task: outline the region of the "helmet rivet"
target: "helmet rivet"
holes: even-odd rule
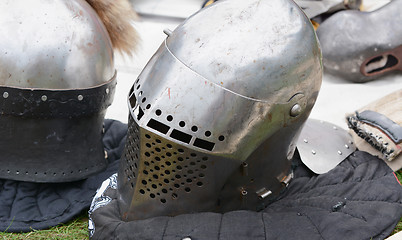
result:
[[[302,111],[302,109],[300,105],[299,104],[295,104],[291,109],[290,112],[290,116],[295,117],[299,115]]]
[[[342,155],[342,152],[340,151],[337,152],[339,153],[337,154]]]
[[[307,139],[303,139],[304,144],[305,143],[308,143],[308,140]]]
[[[44,94],[41,98],[42,101],[46,101],[47,100],[47,96],[45,95]]]
[[[106,94],[109,94],[109,88],[106,88],[105,92],[106,90]]]
[[[334,128],[332,129],[337,130],[337,127],[335,126],[332,127]]]
[[[349,149],[349,147],[346,143],[345,145],[345,148],[348,149]]]
[[[169,29],[164,29],[163,32],[169,37],[172,33],[173,32]]]
[[[311,151],[313,155],[316,155],[316,151],[314,150]]]
[[[82,101],[83,100],[83,96],[82,95],[78,95],[78,97],[77,97],[79,101]]]
[[[8,92],[4,92],[3,94],[3,98],[8,98],[9,94]]]
[[[181,240],[193,240],[189,237],[186,237]]]

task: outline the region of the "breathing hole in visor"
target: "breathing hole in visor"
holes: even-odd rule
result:
[[[375,57],[367,62],[364,66],[363,69],[363,74],[368,75],[373,75],[384,71],[397,65],[398,63],[398,59],[394,56],[389,54],[387,55],[383,55]]]
[[[189,144],[191,140],[192,136],[181,131],[174,129],[170,135],[170,137],[171,137],[182,142]]]
[[[215,145],[215,143],[208,141],[198,138],[197,137],[193,144],[195,146],[199,148],[206,149],[204,150],[212,151]]]
[[[147,125],[149,127],[155,130],[164,134],[165,134],[169,131],[170,127],[154,119],[150,119]]]

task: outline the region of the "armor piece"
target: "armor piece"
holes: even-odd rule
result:
[[[334,168],[356,150],[356,148],[352,136],[345,130],[334,124],[327,122],[314,119],[308,119],[305,124],[298,139],[297,148],[302,161],[309,169],[318,174],[323,174]]]
[[[102,126],[106,110],[113,100],[116,78],[113,60],[113,50],[106,30],[95,12],[84,0],[58,0],[54,1],[36,0],[29,1],[15,0],[7,0],[0,3],[0,104],[1,108],[0,125],[0,150],[2,154],[0,173],[1,178],[23,181],[44,182],[67,182],[85,178],[104,169],[106,165],[102,140]]]
[[[332,74],[354,82],[365,82],[373,80],[393,71],[402,69],[399,63],[402,56],[401,46],[402,44],[402,32],[399,24],[402,20],[402,16],[399,11],[402,7],[402,1],[392,1],[383,7],[373,12],[361,12],[352,10],[344,11],[335,14],[323,22],[316,31],[322,47],[323,59],[323,63],[327,72]]]
[[[350,9],[354,9],[359,10],[362,5],[362,0],[306,0],[295,0],[295,1],[303,10],[310,19],[318,16],[324,14],[329,14],[342,10]]]
[[[322,72],[320,48],[311,22],[294,2],[280,0],[260,1],[222,0],[204,8],[187,19],[172,32],[166,31],[168,37],[147,64],[129,92],[128,102],[130,111],[127,140],[118,175],[119,209],[124,220],[142,219],[162,215],[176,215],[190,212],[211,211],[224,212],[236,209],[260,210],[275,199],[291,179],[291,160],[295,149],[297,137],[315,102],[321,84]]]

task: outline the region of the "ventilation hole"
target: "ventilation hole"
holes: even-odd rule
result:
[[[136,104],[136,99],[134,95],[129,98],[130,106],[132,108],[134,108]]]
[[[198,127],[196,126],[192,126],[191,130],[194,132],[198,131]]]
[[[171,122],[173,119],[174,118],[170,115],[167,116],[167,121]]]
[[[204,175],[206,174],[200,173],[199,176],[200,177],[202,178],[206,176]]]
[[[179,196],[175,193],[173,193],[172,196],[173,199],[177,199],[178,197]]]
[[[142,184],[146,185],[147,183],[147,181],[146,180],[142,180]]]
[[[224,141],[225,139],[225,137],[221,135],[221,136],[218,137],[219,142],[220,141]]]
[[[180,186],[180,185],[176,183],[175,182],[174,187],[179,188]]]
[[[206,165],[201,165],[201,167],[200,165],[201,169],[206,169],[207,168]]]
[[[165,174],[170,174],[170,171],[169,170],[165,170]]]
[[[159,200],[163,203],[166,203],[166,199],[161,199]]]
[[[145,137],[149,139],[151,138],[151,136],[147,134],[145,134]]]
[[[164,193],[165,193],[169,192],[165,189],[162,189],[163,194]]]
[[[149,173],[145,170],[143,170],[143,173],[147,175]]]
[[[176,168],[179,170],[183,169],[182,168],[179,164]]]
[[[144,160],[144,164],[147,166],[151,165],[148,163],[150,162],[145,161]]]
[[[157,139],[155,139],[156,142],[160,144],[161,142],[161,140]]]
[[[156,162],[157,161],[160,161],[161,160],[160,157],[155,157]]]
[[[169,158],[170,157],[173,155],[169,152],[166,152],[166,154]]]
[[[136,84],[138,83],[140,79],[138,78],[137,77]]]
[[[147,125],[149,127],[164,134],[165,134],[169,131],[170,127],[156,120],[152,119],[150,119]]]
[[[150,196],[151,198],[155,198],[155,194],[151,193]]]
[[[170,144],[165,145],[169,148],[172,148],[172,145]]]
[[[142,107],[138,107],[137,121],[138,120],[139,120],[143,117],[144,113],[142,109],[140,108]]]
[[[188,144],[189,143],[190,143],[192,136],[181,131],[174,129],[170,135],[170,137],[171,137],[177,140]]]
[[[211,136],[211,132],[210,131],[206,131],[205,134],[206,138],[207,137]]]
[[[188,187],[186,187],[185,190],[186,192],[190,192],[192,190]]]
[[[143,104],[146,100],[146,97],[142,98],[142,102]]]
[[[171,162],[167,161],[164,163],[168,166],[172,165],[171,164]]]
[[[203,157],[202,160],[207,161],[208,159],[208,157]]]
[[[158,177],[155,173],[153,176],[154,179],[158,179]]]
[[[154,149],[158,152],[161,152],[161,149],[160,148],[156,148]]]
[[[160,170],[160,167],[158,166],[153,167],[156,169],[154,170]]]
[[[182,178],[181,177],[181,176],[177,174],[177,175],[174,176],[178,179]]]
[[[136,89],[138,90],[139,89],[141,85],[139,84]]]
[[[195,146],[199,148],[206,149],[204,150],[212,151],[212,150],[214,147],[215,143],[208,141],[198,138],[196,138],[193,144]]]
[[[185,122],[184,121],[180,121],[179,124],[180,127],[184,127],[185,126]]]
[[[194,157],[198,156],[194,153],[189,154],[193,157]]]
[[[156,115],[159,116],[163,113],[162,112],[160,109],[157,109],[155,112]]]
[[[190,179],[186,179],[186,182],[191,183],[193,181]]]
[[[142,189],[141,189],[138,191],[142,194],[145,194],[145,191]]]
[[[146,109],[150,109],[151,108],[151,104],[147,104]]]
[[[178,149],[178,152],[183,153],[185,151],[182,149]]]
[[[152,145],[150,143],[146,143],[146,146],[149,148],[151,148]]]
[[[169,183],[169,180],[168,179],[164,179],[165,184],[166,183]]]
[[[145,152],[144,154],[146,157],[150,157],[151,154],[149,152]]]
[[[197,186],[202,186],[204,184],[201,182],[197,182]]]
[[[152,186],[152,188],[156,189],[157,187],[158,186],[154,184],[150,185]]]

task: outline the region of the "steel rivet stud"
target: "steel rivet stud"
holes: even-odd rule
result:
[[[169,37],[172,33],[173,32],[169,29],[164,29],[163,32]]]
[[[193,240],[189,237],[186,237],[181,240]]]
[[[316,155],[316,151],[314,150],[311,151],[313,155]]]
[[[332,127],[334,128],[332,129],[337,130],[337,127],[335,126]]]
[[[342,152],[340,151],[337,152],[339,153],[337,154],[342,155]]]
[[[83,100],[83,96],[82,95],[78,95],[78,97],[77,97],[79,101],[82,101]]]
[[[290,116],[295,117],[299,115],[302,111],[302,109],[300,105],[299,104],[295,104],[291,109],[290,112]]]
[[[349,147],[346,143],[345,146],[345,148],[349,149]]]
[[[105,92],[106,90],[106,94],[109,94],[109,88],[106,88]]]
[[[308,143],[308,140],[307,139],[303,139],[304,143]]]
[[[8,92],[4,92],[3,94],[3,98],[8,98],[9,97],[9,93]]]
[[[45,95],[44,94],[41,98],[42,101],[46,101],[47,100],[47,96]]]

